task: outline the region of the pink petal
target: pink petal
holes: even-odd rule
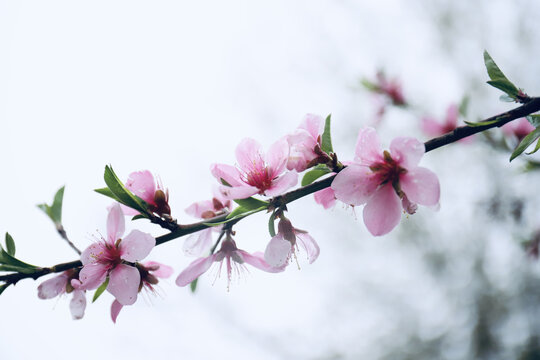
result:
[[[189,284],[196,279],[210,268],[216,257],[216,254],[203,258],[198,259],[194,261],[185,269],[179,274],[176,280],[176,284],[179,286],[185,286]]]
[[[321,116],[313,114],[306,114],[299,128],[304,129],[309,133],[315,141],[322,132],[322,127],[323,119]]]
[[[368,127],[360,130],[359,133],[355,149],[355,161],[361,163],[361,164],[370,166],[374,163],[380,162],[383,160],[382,153],[378,136],[375,129]]]
[[[256,171],[265,167],[265,163],[263,157],[261,153],[261,146],[256,140],[249,138],[245,138],[240,142],[236,148],[235,153],[239,168],[243,171],[247,173]]]
[[[450,104],[447,109],[447,111],[445,121],[446,125],[448,128],[457,126],[459,114],[459,109],[457,105],[455,104]]]
[[[425,152],[425,147],[423,143],[414,138],[408,137],[399,137],[394,139],[391,143],[390,148],[391,158],[403,167],[407,169],[411,169],[417,166]]]
[[[353,164],[347,167],[337,174],[331,185],[331,188],[334,192],[337,199],[347,204],[354,205],[360,205],[366,203],[376,190],[379,184],[379,182],[377,178],[367,166]]]
[[[259,189],[256,187],[248,185],[242,185],[240,186],[235,186],[231,187],[225,186],[219,186],[219,190],[221,194],[224,198],[229,200],[240,199],[244,199],[258,193]]]
[[[267,272],[274,273],[280,272],[284,271],[286,266],[276,267],[271,266],[265,261],[263,252],[258,252],[251,254],[243,250],[237,250],[241,255],[244,261],[254,267]]]
[[[157,270],[152,270],[152,274],[157,277],[160,278],[167,278],[171,276],[173,274],[174,270],[173,268],[167,265],[157,262],[153,261],[149,261],[142,264],[146,267],[158,267]]]
[[[102,242],[95,242],[89,246],[82,252],[81,257],[81,261],[83,265],[87,265],[93,263],[95,263],[99,257],[105,252],[104,245]]]
[[[141,213],[134,209],[133,209],[122,204],[120,204],[120,206],[125,217],[126,216],[134,216],[139,214]],[[115,204],[114,202],[113,205]]]
[[[296,185],[298,180],[298,175],[295,171],[287,172],[278,178],[272,181],[272,186],[264,192],[266,196],[272,197],[280,195],[290,188]]]
[[[83,266],[79,274],[79,279],[81,282],[84,289],[90,290],[95,289],[101,285],[105,281],[108,271],[108,267],[102,264],[98,263],[91,263]]]
[[[225,180],[229,184],[232,186],[238,186],[246,184],[241,180],[241,175],[239,171],[236,167],[230,165],[222,164],[212,164],[210,168],[212,174],[219,182],[221,185],[221,179]]]
[[[266,155],[266,163],[270,174],[272,178],[279,176],[285,169],[289,155],[289,144],[285,138],[281,138],[281,139],[271,145]]]
[[[214,207],[212,201],[210,200],[206,200],[204,201],[196,202],[192,204],[187,208],[186,207],[185,211],[187,214],[197,218],[202,218],[202,216],[205,212],[214,211]]]
[[[122,310],[123,306],[121,303],[116,300],[114,300],[111,306],[111,318],[114,324],[115,322],[116,324],[116,320],[121,310]]]
[[[316,203],[321,205],[326,209],[328,209],[334,206],[336,202],[336,199],[334,190],[330,187],[321,190],[314,193],[314,198]]]
[[[309,263],[311,264],[318,258],[320,251],[319,247],[314,238],[310,236],[307,232],[296,231],[295,233],[297,241],[300,245],[306,252]]]
[[[389,232],[399,223],[401,216],[401,204],[399,196],[395,192],[391,184],[386,184],[378,189],[369,200],[363,211],[363,217],[365,225],[372,235],[377,236],[383,235]]]
[[[301,172],[305,170],[308,163],[317,157],[314,151],[314,149],[317,143],[307,131],[302,129],[298,129],[292,134],[287,136],[287,141],[290,149],[288,157],[287,166],[287,170],[296,170],[297,172]]]
[[[135,303],[141,280],[139,270],[132,266],[124,264],[120,264],[111,271],[109,275],[109,283],[106,289],[123,305],[131,305]]]
[[[266,263],[273,267],[279,268],[287,265],[291,252],[292,248],[291,243],[283,238],[282,234],[278,234],[272,238],[268,244],[265,250],[264,257]]]
[[[421,119],[421,128],[424,133],[429,136],[438,136],[443,134],[444,132],[443,126],[439,122],[434,119],[430,117],[426,117]]]
[[[64,292],[67,284],[68,278],[67,274],[63,274],[56,276],[41,283],[38,287],[38,297],[41,299],[49,299],[55,297]]]
[[[434,206],[439,202],[440,194],[440,187],[438,179],[435,173],[423,167],[417,167],[400,176],[400,181],[399,181],[401,189],[403,190],[409,200],[414,203],[427,206]]]
[[[115,204],[110,210],[107,220],[107,231],[108,237],[107,239],[109,243],[114,244],[117,240],[121,238],[125,230],[125,225],[124,216],[119,204]]]
[[[185,240],[183,248],[184,254],[188,256],[192,256],[199,257],[207,254],[212,244],[212,237],[213,229],[209,228],[198,232],[191,235]]]
[[[128,189],[137,196],[144,200],[146,202],[150,204],[154,204],[154,197],[156,189],[155,184],[154,178],[150,171],[146,170],[131,173],[125,185],[127,189]]]
[[[133,230],[121,241],[119,246],[121,254],[121,258],[127,261],[131,262],[135,262],[144,259],[151,251],[155,245],[155,238],[148,233],[144,233],[138,230]]]
[[[72,293],[73,295],[72,299],[70,303],[70,309],[72,317],[74,320],[81,319],[83,318],[86,306],[86,299],[85,292],[81,290],[75,290]]]

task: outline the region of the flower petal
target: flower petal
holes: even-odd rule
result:
[[[241,175],[239,171],[236,167],[230,165],[222,164],[212,164],[210,168],[212,174],[219,182],[221,185],[221,179],[225,180],[229,184],[232,186],[239,186],[245,184],[241,179]]]
[[[274,267],[267,263],[264,258],[264,254],[262,252],[258,252],[251,254],[243,250],[237,250],[241,254],[244,261],[254,267],[267,272],[274,273],[281,272],[285,270],[286,266]]]
[[[286,138],[282,138],[277,141],[271,145],[266,155],[266,162],[271,179],[272,178],[279,176],[285,169],[289,155],[289,145]]]
[[[429,136],[439,136],[443,134],[444,130],[443,125],[442,125],[437,121],[433,118],[429,117],[425,117],[421,119],[421,128],[424,133]]]
[[[289,145],[289,151],[287,163],[287,170],[296,170],[297,172],[301,172],[305,170],[308,163],[317,157],[314,151],[315,146],[317,145],[317,141],[305,130],[301,129],[297,129],[294,133],[287,136],[286,138]]]
[[[320,249],[316,241],[307,232],[295,231],[297,241],[300,245],[306,252],[309,263],[311,264],[319,257]]]
[[[317,140],[318,136],[322,133],[322,127],[321,125],[323,121],[322,117],[318,115],[308,113],[308,114],[305,115],[303,120],[299,128],[304,129],[309,133],[314,140]]]
[[[81,319],[83,318],[86,306],[86,299],[85,292],[82,290],[75,290],[72,292],[73,296],[70,302],[70,309],[72,317],[74,320]]]
[[[123,306],[121,303],[116,300],[114,300],[111,306],[111,318],[114,324],[115,322],[116,324],[116,320],[121,310],[122,310]]]
[[[453,103],[448,106],[445,121],[445,123],[448,128],[453,127],[455,128],[457,126],[459,114],[459,109],[457,105]]]
[[[235,186],[231,187],[225,186],[219,186],[218,190],[219,190],[221,194],[224,198],[229,200],[240,199],[244,199],[258,193],[259,189],[256,187],[248,185],[243,185],[239,186]]]
[[[126,188],[149,204],[154,204],[154,197],[156,189],[154,178],[150,171],[146,170],[142,171],[132,172],[129,176],[127,181],[125,185]]]
[[[370,166],[374,163],[381,162],[383,159],[382,152],[378,136],[375,129],[370,127],[367,127],[360,130],[358,136],[355,149],[355,161],[361,163],[361,164]]]
[[[138,230],[133,230],[121,241],[119,246],[121,254],[121,258],[127,261],[131,262],[135,262],[144,259],[151,251],[155,245],[155,238],[150,235],[150,234],[142,232]]]
[[[261,145],[256,140],[249,138],[243,138],[236,148],[235,153],[239,168],[243,171],[247,173],[252,172],[257,172],[265,167],[265,163],[263,157],[261,153]]]
[[[414,138],[408,137],[399,137],[392,140],[390,147],[390,152],[393,160],[408,170],[415,168],[417,166],[425,152],[425,147],[423,143]]]
[[[139,270],[132,266],[124,264],[120,264],[111,271],[109,275],[109,281],[107,289],[118,301],[121,305],[131,305],[135,303],[141,280]]]
[[[264,256],[265,261],[271,266],[278,268],[282,267],[287,265],[291,253],[292,247],[291,243],[283,238],[282,234],[278,234],[272,238],[265,249]]]
[[[149,261],[142,264],[146,267],[159,267],[155,270],[151,271],[153,275],[159,278],[167,278],[169,277],[173,274],[174,270],[173,268],[167,265],[157,262],[153,261]]]
[[[278,178],[272,181],[271,187],[265,191],[265,195],[271,197],[275,196],[280,195],[290,188],[296,185],[298,180],[298,174],[294,171],[289,171],[284,174]]]
[[[101,285],[105,281],[108,271],[108,267],[102,264],[98,263],[91,263],[83,266],[79,274],[79,279],[82,284],[81,286],[85,289],[91,290],[95,289]]]
[[[196,279],[210,268],[216,257],[216,253],[212,255],[204,258],[200,258],[194,261],[185,269],[179,274],[176,280],[176,284],[179,286],[185,286],[189,284]]]
[[[204,201],[196,202],[192,204],[187,208],[186,207],[185,211],[187,214],[197,218],[202,218],[204,213],[213,212],[214,212],[214,208],[213,204],[211,200],[206,200]]]
[[[107,220],[107,232],[108,236],[107,239],[110,244],[114,244],[117,240],[121,238],[125,230],[125,224],[124,215],[121,209],[119,204],[116,204],[111,207]]]
[[[440,192],[440,187],[437,175],[430,170],[422,167],[417,167],[400,176],[400,188],[404,191],[408,199],[412,202],[427,206],[434,206],[439,202]]]
[[[334,190],[330,187],[321,190],[314,193],[314,198],[316,203],[321,205],[325,208],[323,209],[328,209],[334,206],[336,202],[336,199]]]
[[[38,297],[41,299],[49,299],[55,297],[64,292],[67,284],[68,278],[67,274],[63,274],[56,276],[41,283],[38,287]]]
[[[208,250],[209,251],[212,244],[212,237],[213,229],[209,228],[204,230],[200,231],[189,236],[185,241],[183,246],[183,250],[185,255],[190,256],[199,257],[203,255],[207,255]]]
[[[337,199],[347,204],[354,205],[360,205],[366,203],[376,190],[379,184],[379,182],[377,178],[367,166],[352,164],[347,167],[337,174],[331,185],[331,188],[334,192]]]
[[[89,246],[82,252],[81,257],[81,261],[83,265],[87,265],[93,263],[95,263],[100,256],[105,251],[103,242],[95,242]]]
[[[371,234],[375,236],[380,236],[389,232],[399,223],[401,216],[401,204],[400,199],[393,188],[391,184],[386,184],[378,189],[375,193],[369,200],[363,211],[363,217],[365,225]]]

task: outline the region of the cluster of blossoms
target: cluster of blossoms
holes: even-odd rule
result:
[[[360,129],[354,159],[348,162],[339,162],[335,153],[323,150],[324,122],[320,116],[308,114],[296,130],[273,143],[265,154],[257,140],[244,138],[236,148],[236,165],[211,164],[211,172],[218,182],[211,199],[194,203],[186,209],[186,213],[203,221],[225,216],[235,211],[233,204],[256,195],[264,197],[273,216],[272,221],[277,221],[277,233],[271,233],[264,252],[250,253],[238,247],[233,237],[232,224],[227,222],[207,227],[187,237],[183,249],[186,255],[196,257],[176,278],[176,284],[181,287],[190,284],[216,264],[218,277],[225,266],[228,288],[232,279],[246,270],[246,264],[269,273],[283,272],[290,263],[298,261],[297,252],[304,252],[310,265],[318,258],[320,251],[318,244],[306,231],[296,228],[285,215],[285,204],[275,200],[298,183],[298,174],[315,167],[325,176],[335,176],[331,186],[314,193],[315,201],[326,209],[333,207],[338,200],[350,206],[364,205],[363,218],[367,229],[375,236],[387,234],[399,223],[402,209],[405,213],[414,214],[418,205],[437,207],[439,200],[439,181],[434,173],[418,165],[425,151],[424,145],[414,138],[399,137],[393,140],[388,151],[382,151],[374,128]],[[140,214],[138,210],[116,203],[109,208],[106,238],[101,237],[83,251],[81,255],[82,268],[66,272],[41,284],[38,289],[38,297],[46,299],[65,293],[72,293],[71,309],[74,319],[83,317],[86,302],[85,291],[96,289],[97,296],[106,290],[115,297],[111,307],[111,316],[115,323],[121,308],[135,303],[142,288],[152,292],[159,278],[168,278],[174,272],[171,267],[154,262],[139,262],[148,256],[157,242],[152,235],[136,230],[123,237],[125,230],[124,216]],[[124,187],[146,204],[148,213],[165,221],[177,222],[172,219],[168,193],[148,170],[131,173]],[[398,89],[385,88],[387,92],[394,94],[395,101],[401,102]]]

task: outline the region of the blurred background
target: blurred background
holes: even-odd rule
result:
[[[193,202],[209,198],[215,181],[208,171],[211,162],[234,163],[234,148],[243,137],[252,137],[267,146],[299,125],[305,113],[332,114],[334,147],[342,160],[352,159],[359,127],[376,124],[385,147],[397,134],[429,139],[420,129],[421,117],[428,115],[443,121],[448,105],[470,97],[466,120],[477,121],[516,106],[499,101],[500,92],[488,86],[482,55],[486,48],[508,77],[531,96],[540,95],[538,55],[540,3],[533,1],[303,1],[252,2],[248,1],[157,2],[131,1],[0,1],[0,163],[3,173],[1,185],[0,232],[10,231],[16,241],[18,258],[43,267],[78,258],[59,237],[50,221],[35,205],[51,201],[56,189],[65,184],[63,223],[70,238],[83,250],[98,232],[104,233],[108,199],[92,191],[103,186],[103,166],[111,163],[122,180],[135,170],[148,169],[159,175],[170,192],[173,215],[182,223],[195,221],[183,212]],[[253,269],[232,284],[228,293],[224,276],[214,282],[215,271],[202,276],[195,294],[174,284],[175,276],[193,260],[182,255],[183,238],[155,248],[149,258],[175,267],[173,278],[160,282],[157,295],[143,295],[134,306],[124,308],[115,326],[109,316],[112,297],[108,292],[87,308],[84,320],[71,321],[69,298],[38,300],[36,287],[42,280],[23,280],[0,296],[0,347],[2,360],[42,358],[72,359],[120,358],[249,359],[540,359],[540,266],[528,245],[540,227],[538,171],[525,171],[527,162],[520,158],[509,164],[509,149],[517,143],[497,129],[488,138],[479,135],[470,143],[454,144],[426,154],[421,163],[438,174],[441,184],[441,206],[438,212],[422,207],[388,235],[374,239],[363,226],[360,207],[354,211],[339,204],[327,212],[309,197],[289,205],[289,217],[296,227],[308,230],[322,248],[319,259],[310,266],[302,253],[298,254],[301,270],[291,266],[282,274],[266,274]],[[382,98],[363,89],[360,79],[374,80],[378,69],[400,82],[409,108],[388,106],[382,118],[376,119]],[[238,246],[250,251],[263,250],[269,239],[266,216],[258,214],[236,225]],[[140,221],[126,225],[160,235],[164,231]]]

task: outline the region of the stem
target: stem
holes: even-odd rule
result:
[[[513,120],[526,116],[535,112],[540,111],[540,97],[528,98],[524,104],[512,110],[493,116],[482,121],[488,123],[485,125],[468,125],[459,127],[448,133],[425,142],[425,152],[429,152],[436,149],[477,133],[496,127],[500,127]],[[180,225],[155,218],[150,220],[172,231],[168,234],[163,235],[156,238],[156,245],[160,245],[177,238],[209,228],[211,223],[218,223],[226,220],[227,214],[223,214],[218,216],[195,223],[184,225]],[[332,175],[324,179],[294,190],[274,198],[270,201],[269,207],[280,207],[323,189],[329,187],[336,175]],[[31,278],[36,279],[47,274],[60,272],[74,268],[81,267],[82,263],[79,260],[60,264],[46,268],[39,268],[30,274],[16,273],[12,273],[0,276],[0,282],[10,285],[15,283],[24,278]],[[226,224],[226,228],[230,228],[235,223],[252,214],[248,214],[245,216],[234,220]],[[59,231],[63,238],[80,254],[79,250]],[[219,239],[214,246],[214,251],[219,243]],[[335,168],[337,173],[343,168]],[[220,235],[223,236],[224,232]]]
[[[61,237],[65,240],[72,249],[80,255],[81,255],[81,251],[75,246],[73,242],[71,242],[67,235],[67,234],[62,224],[59,224],[57,227],[57,231]]]

